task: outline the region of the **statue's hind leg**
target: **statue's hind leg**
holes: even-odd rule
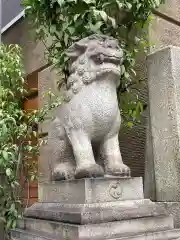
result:
[[[55,124],[53,125],[51,129],[48,139],[48,143],[51,157],[52,169],[52,180],[56,181],[61,180],[74,179],[75,169],[75,164],[74,157],[71,145],[70,144],[63,127],[59,125]]]

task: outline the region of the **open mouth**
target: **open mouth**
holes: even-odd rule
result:
[[[118,57],[112,56],[103,55],[104,59],[103,62],[108,63],[112,63],[118,65],[116,64],[120,64],[120,59]]]
[[[100,70],[98,75],[106,74],[111,73],[119,76],[121,73],[120,68],[114,67],[108,67],[110,68],[106,67],[108,68],[105,67],[104,68],[100,68],[102,69]]]

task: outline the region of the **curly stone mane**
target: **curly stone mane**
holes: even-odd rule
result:
[[[67,80],[65,95],[65,100],[70,101],[74,95],[78,93],[84,86],[93,82],[96,81],[103,72],[106,73],[113,71],[113,65],[119,65],[122,60],[123,54],[121,49],[119,49],[117,40],[111,37],[103,35],[99,35],[95,34],[95,35],[90,36],[79,41],[74,44],[68,49],[67,54],[70,59],[70,67],[69,69],[70,75]],[[115,75],[121,75],[117,70],[117,66]]]

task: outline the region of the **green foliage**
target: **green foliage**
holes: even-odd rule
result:
[[[153,9],[157,8],[165,0],[148,0],[144,1],[140,0],[60,0],[23,0],[24,4],[27,8],[26,12],[31,20],[32,25],[36,28],[37,37],[44,41],[48,49],[50,61],[55,64],[58,70],[64,71],[65,78],[61,80],[66,82],[67,74],[67,61],[66,50],[72,43],[81,39],[94,33],[100,33],[112,36],[118,39],[120,45],[124,52],[124,60],[122,68],[121,84],[118,90],[118,94],[121,103],[122,115],[130,121],[138,120],[143,107],[139,100],[139,95],[132,92],[131,86],[137,83],[138,79],[134,81],[136,73],[134,69],[136,54],[140,51],[144,51],[149,46],[143,35],[145,27],[148,23]],[[52,43],[47,42],[50,38]],[[129,97],[126,96],[128,92]]]
[[[29,113],[23,110],[23,102],[27,93],[24,78],[21,51],[20,47],[17,45],[0,45],[0,64],[1,68],[0,75],[0,181],[0,220],[5,223],[6,230],[16,227],[16,222],[20,215],[22,206],[21,203],[21,187],[19,183],[21,173],[23,173],[27,181],[35,180],[37,176],[37,166],[31,159],[38,154],[39,147],[43,142],[37,132],[33,131],[34,126],[45,119],[47,112],[52,108],[57,106],[58,102],[53,102],[53,104],[46,104],[45,107],[37,111],[33,111]],[[48,91],[50,98],[54,96]],[[36,145],[32,143],[36,141]]]
[[[23,122],[24,114],[22,108],[20,100],[26,91],[23,87],[24,83],[21,60],[20,50],[18,46],[14,45],[7,46],[1,45],[0,48],[0,64],[1,68],[0,75],[0,168],[2,181],[0,187],[0,210],[1,218],[6,224],[6,228],[15,227],[18,216],[18,210],[20,206],[20,202],[16,194],[16,191],[19,186],[17,179],[17,166],[20,159],[21,152],[20,151],[22,145],[21,140],[27,133],[28,126]]]

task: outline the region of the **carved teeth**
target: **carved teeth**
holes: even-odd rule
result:
[[[102,54],[100,54],[100,58],[101,62],[104,62],[104,55]]]

